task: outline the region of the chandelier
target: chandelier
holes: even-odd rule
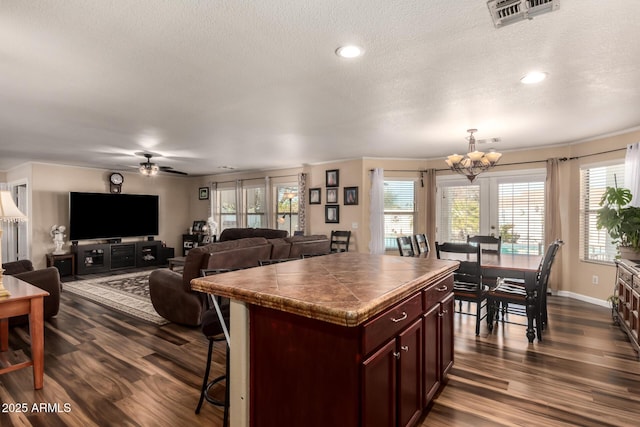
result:
[[[150,162],[151,155],[145,153],[144,155],[147,159],[147,161],[142,163],[140,163],[139,170],[141,174],[148,176],[152,176],[156,175],[159,171],[159,168],[157,164]]]
[[[477,175],[495,166],[503,155],[493,150],[487,153],[477,151],[475,145],[476,141],[473,135],[478,129],[469,129],[466,131],[470,134],[469,141],[468,151],[466,155],[455,154],[448,156],[445,161],[451,170],[467,177],[472,183]]]

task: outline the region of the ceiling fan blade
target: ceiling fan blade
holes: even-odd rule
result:
[[[188,175],[187,173],[180,171],[174,170],[172,167],[168,166],[161,166],[160,169],[163,172],[172,173],[182,175]]]

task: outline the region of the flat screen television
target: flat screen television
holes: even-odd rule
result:
[[[159,225],[159,197],[154,195],[120,194],[103,193],[69,192],[69,201],[70,226],[69,235],[70,240],[107,239],[142,236],[153,236],[158,235]]]

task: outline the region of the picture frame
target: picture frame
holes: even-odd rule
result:
[[[199,200],[208,200],[209,198],[209,187],[200,187],[199,190]]]
[[[193,222],[192,228],[192,232],[195,233],[202,233],[204,230],[204,226],[206,225],[206,221],[201,220],[197,220]]]
[[[325,223],[339,223],[339,205],[325,205]]]
[[[211,236],[207,235],[205,235],[204,237],[203,235],[202,242],[203,244],[207,244],[211,243]]]
[[[321,204],[321,188],[311,188],[309,191],[309,204]]]
[[[326,191],[326,203],[331,204],[337,204],[338,202],[338,188],[327,188]]]
[[[345,187],[344,190],[344,205],[358,205],[358,187]]]
[[[333,170],[326,170],[326,187],[338,187],[339,185],[339,172],[338,168]]]

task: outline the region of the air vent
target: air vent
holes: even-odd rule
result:
[[[546,13],[558,10],[560,6],[560,0],[490,0],[487,3],[492,19],[496,28],[500,28],[507,25],[527,19],[533,19],[533,17]]]

